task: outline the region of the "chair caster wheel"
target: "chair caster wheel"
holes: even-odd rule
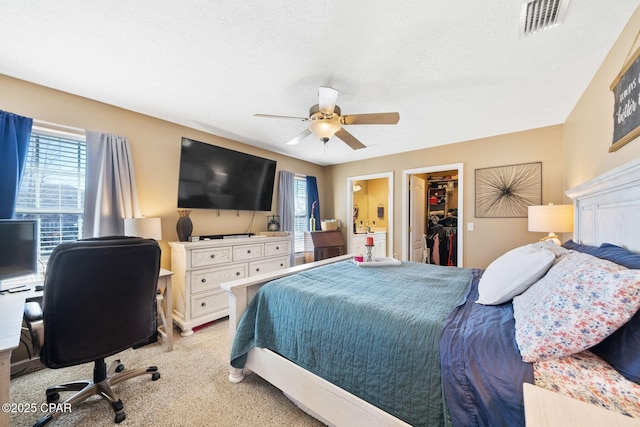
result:
[[[47,394],[46,398],[48,404],[57,402],[59,400],[60,396],[61,395],[57,392],[53,392],[55,393]]]
[[[153,373],[151,377],[152,381],[156,381],[156,380],[160,379],[161,376],[159,372],[155,372],[157,373]]]
[[[117,424],[118,423],[120,423],[125,420],[126,416],[127,415],[123,412],[122,412],[115,415],[115,420],[113,421]]]

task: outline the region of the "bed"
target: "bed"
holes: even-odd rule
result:
[[[606,244],[625,246],[625,256],[640,250],[640,161],[634,161],[566,192],[574,201],[576,221],[574,237],[567,248],[535,248],[535,254],[544,253],[550,266],[522,289],[510,289],[507,300],[485,301],[487,277],[499,276],[491,266],[485,271],[425,265],[405,262],[400,266],[362,268],[350,262],[350,256],[339,257],[222,285],[229,294],[232,350],[229,380],[240,383],[247,368],[270,382],[304,410],[328,425],[524,425],[523,383],[532,383],[633,416],[640,416],[634,409],[640,406],[640,387],[625,367],[640,365],[640,352],[631,350],[631,360],[617,360],[610,349],[636,332],[630,327],[640,323],[640,315],[633,315],[640,303],[636,271],[610,273],[610,261],[592,253]],[[623,300],[633,300],[625,312],[596,332],[582,333],[566,347],[530,339],[541,333],[526,323],[541,310],[544,288],[565,281],[586,262],[603,264],[602,274],[626,275]],[[413,326],[428,324],[428,332],[417,333]],[[585,378],[587,372],[595,377],[589,381],[575,381],[575,377]],[[364,306],[355,305],[356,295],[364,296]],[[338,277],[346,278],[347,285],[339,283]],[[604,360],[613,360],[613,369]],[[317,297],[314,288],[323,290]],[[395,300],[400,307],[390,307]],[[573,345],[583,345],[578,352]]]

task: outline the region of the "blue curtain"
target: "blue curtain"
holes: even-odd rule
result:
[[[33,120],[29,118],[0,110],[0,219],[9,219],[14,218],[17,196],[25,165],[27,156]]]
[[[316,177],[312,176],[306,176],[307,194],[307,211],[310,217],[313,209],[313,213],[316,220],[315,224],[315,230],[320,230],[320,208],[318,190]],[[313,208],[313,205],[315,201],[315,208]]]

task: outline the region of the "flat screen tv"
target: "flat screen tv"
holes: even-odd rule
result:
[[[190,208],[261,211],[271,211],[276,165],[276,161],[263,158],[182,137],[179,173],[178,208]]]
[[[3,280],[37,273],[38,253],[38,229],[37,220],[22,220],[0,219],[0,290],[5,290],[13,286],[20,286],[19,282],[13,285],[3,284]]]

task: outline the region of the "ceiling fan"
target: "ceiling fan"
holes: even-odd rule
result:
[[[395,112],[385,113],[378,113],[347,115],[342,116],[340,108],[335,104],[338,96],[338,91],[332,88],[326,87],[319,87],[319,103],[310,108],[308,118],[262,114],[254,114],[254,116],[259,117],[291,119],[310,122],[309,128],[305,130],[286,144],[290,145],[294,145],[300,142],[313,133],[322,141],[326,144],[330,139],[334,135],[343,141],[350,147],[355,150],[367,147],[342,127],[346,125],[377,124],[397,124],[399,120],[399,113]]]

